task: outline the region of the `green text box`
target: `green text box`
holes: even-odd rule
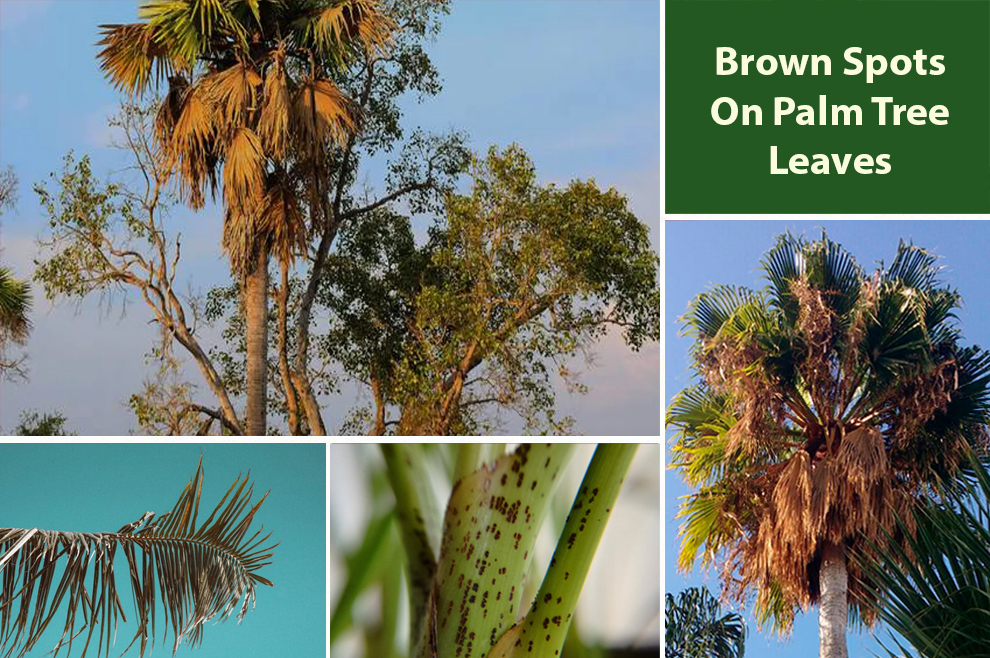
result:
[[[990,2],[933,0],[878,2],[751,2],[671,0],[666,6],[666,213],[990,213]],[[778,60],[776,75],[761,75],[752,61],[748,75],[716,75],[716,48],[733,47],[738,65],[743,55],[809,55],[806,74],[783,76]],[[860,105],[863,125],[795,125],[796,111],[774,126],[774,98],[789,97],[797,104],[814,106],[816,123],[821,94],[828,105]],[[947,106],[947,125],[911,125],[903,114],[900,125],[892,125],[892,107],[886,107],[887,126],[878,125],[878,108],[871,97],[892,97],[895,105]],[[786,169],[793,154],[851,155],[846,173],[838,174],[830,156],[829,174],[771,174],[771,146],[777,146],[777,166]],[[868,54],[887,58],[888,70],[868,85],[865,73],[845,76],[842,69],[853,68],[843,55],[850,46],[862,48],[856,58],[865,65]],[[889,173],[856,174],[853,160],[860,154],[888,154]],[[741,116],[732,125],[718,125],[711,116],[713,102],[722,96],[735,100]],[[927,57],[925,68],[931,71],[930,57],[941,54],[944,74],[918,76],[913,57],[921,49]],[[832,75],[810,75],[811,55],[829,55]],[[761,107],[763,125],[741,125],[743,104]],[[888,64],[897,55],[911,57],[912,73],[895,75]]]

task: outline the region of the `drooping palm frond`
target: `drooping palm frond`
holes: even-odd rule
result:
[[[258,132],[264,146],[277,160],[281,160],[287,152],[290,140],[290,116],[292,83],[285,69],[285,46],[281,43],[272,56],[272,63],[266,75],[264,85],[264,99],[258,121]]]
[[[206,86],[210,100],[217,114],[218,125],[226,126],[228,130],[220,132],[228,133],[243,125],[247,113],[256,106],[257,88],[262,84],[262,79],[253,66],[245,62],[240,62],[215,73],[209,74],[199,83]]]
[[[338,88],[329,80],[309,80],[299,85],[293,106],[294,122],[304,143],[314,147],[327,144],[343,144],[350,133],[356,129],[358,118],[358,109],[355,103],[342,94]]]
[[[258,230],[264,233],[270,241],[272,254],[282,262],[291,263],[296,253],[305,253],[306,237],[306,229],[302,212],[297,200],[297,196],[284,178],[280,180],[273,176],[270,182],[258,216]]]
[[[197,526],[203,475],[202,460],[172,511],[158,516],[151,512],[111,533],[90,533],[8,528],[0,528],[0,654],[24,656],[36,645],[63,602],[67,607],[64,629],[55,650],[67,645],[70,655],[73,640],[86,631],[83,657],[99,625],[97,655],[108,655],[116,635],[118,617],[127,620],[119,599],[114,564],[116,550],[123,550],[127,563],[139,628],[127,649],[139,640],[141,656],[156,636],[156,611],[162,602],[166,637],[170,626],[174,638],[173,654],[185,639],[194,647],[202,641],[203,624],[210,619],[226,620],[240,603],[237,618],[240,622],[255,599],[255,584],[273,585],[259,573],[277,544],[264,547],[271,533],[259,538],[263,528],[246,539],[249,526],[268,493],[251,506],[252,485],[238,477],[208,518]],[[63,573],[53,592],[52,586],[60,566]]]
[[[225,197],[228,207],[237,213],[247,213],[254,210],[263,197],[264,189],[265,160],[260,141],[256,133],[249,128],[241,127],[236,132],[225,150],[224,181]]]

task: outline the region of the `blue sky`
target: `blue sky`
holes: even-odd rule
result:
[[[66,531],[113,532],[147,512],[169,512],[193,475],[202,452],[204,475],[200,512],[208,516],[237,477],[249,473],[255,486],[252,501],[271,491],[253,521],[251,534],[262,526],[281,544],[274,550],[273,562],[259,572],[274,583],[273,587],[258,586],[256,605],[238,626],[235,614],[222,624],[206,623],[202,645],[193,650],[181,645],[177,655],[201,658],[323,655],[325,648],[326,505],[325,501],[326,447],[322,444],[72,444],[0,444],[0,461],[5,467],[0,483],[0,500],[4,501],[2,526]],[[125,560],[119,553],[116,565],[119,597],[129,622],[119,624],[115,656],[126,648],[136,630]],[[29,656],[45,656],[61,635],[65,613],[59,612],[52,620],[49,630]],[[155,652],[171,653],[171,631],[166,649],[156,643]],[[78,655],[82,646],[73,644],[73,655]],[[125,656],[138,655],[137,644]]]
[[[983,221],[880,221],[821,219],[806,220],[674,221],[666,222],[666,325],[665,402],[693,381],[688,354],[690,339],[677,335],[681,325],[676,319],[685,312],[689,301],[712,284],[727,283],[759,288],[765,285],[758,270],[760,258],[773,244],[774,237],[787,230],[814,238],[825,228],[830,238],[846,247],[863,267],[871,271],[879,260],[892,261],[900,238],[911,240],[942,257],[943,280],[960,291],[964,304],[958,318],[967,344],[990,346],[990,310],[986,302],[986,283],[990,278],[990,263],[986,258],[986,246],[990,241],[990,225]],[[678,473],[668,470],[665,474],[665,591],[674,593],[686,587],[704,584],[717,594],[721,589],[714,569],[707,576],[699,571],[686,575],[677,572],[676,557],[679,547],[678,522],[674,520],[680,497],[690,492]],[[746,647],[747,658],[761,658],[780,655],[817,655],[818,642],[816,609],[798,617],[791,638],[783,642],[757,631],[751,616],[746,615],[751,636]],[[849,635],[850,656],[886,655],[875,639],[866,631]],[[877,632],[881,639],[889,639],[889,633],[881,628]]]
[[[474,150],[517,142],[532,156],[542,182],[559,182],[593,177],[601,186],[614,186],[628,196],[632,208],[651,228],[658,249],[660,228],[660,3],[629,0],[591,2],[456,0],[430,53],[444,81],[444,92],[423,104],[406,103],[405,125],[439,131],[456,128],[467,132]],[[31,186],[59,169],[66,151],[90,155],[96,172],[103,175],[126,164],[118,152],[109,148],[105,117],[112,114],[119,98],[104,80],[95,61],[98,24],[136,21],[137,2],[103,1],[4,0],[0,5],[0,166],[13,165],[21,181],[20,205],[2,217],[2,259],[21,276],[30,276],[43,219]],[[61,409],[72,429],[83,434],[123,434],[134,425],[125,402],[150,370],[143,358],[156,333],[142,302],[134,295],[127,306],[100,304],[98,299],[53,308],[39,296],[34,315],[35,329],[28,347],[30,381],[14,385],[3,383],[0,426],[11,429],[22,409]],[[660,348],[655,344],[634,355],[614,336],[602,343],[593,367],[577,362],[593,392],[583,397],[561,392],[559,410],[575,416],[578,430],[590,434],[659,434]],[[178,209],[170,226],[183,233],[183,269],[194,290],[202,292],[228,279],[226,261],[220,256],[219,213],[209,208],[197,214]],[[330,427],[338,427],[355,394],[347,388],[327,414]],[[382,168],[372,167],[368,183],[380,187]],[[215,342],[218,332],[204,327],[205,343]],[[190,368],[189,380],[199,384],[199,375]]]

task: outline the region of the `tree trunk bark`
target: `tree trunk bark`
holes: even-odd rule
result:
[[[244,304],[246,328],[246,380],[245,385],[246,401],[245,422],[247,435],[260,436],[266,435],[267,377],[267,314],[268,280],[267,254],[260,249],[249,266],[244,285]]]
[[[848,658],[846,635],[848,604],[847,596],[848,580],[844,547],[828,543],[823,547],[820,574],[820,588],[821,592],[819,610],[820,658]]]

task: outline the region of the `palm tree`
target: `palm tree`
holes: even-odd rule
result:
[[[719,602],[706,587],[698,588],[689,588],[679,593],[676,598],[668,592],[665,597],[665,658],[744,658],[746,626],[740,614],[730,612],[722,614]]]
[[[30,286],[27,282],[16,279],[8,268],[0,266],[0,343],[4,343],[9,340],[21,345],[26,339],[31,327],[28,316],[31,306]]]
[[[16,279],[10,269],[0,266],[0,374],[18,371],[18,362],[7,362],[4,356],[5,348],[10,344],[23,345],[26,341],[32,325],[28,317],[32,302],[30,286],[27,282]],[[12,207],[16,204],[18,180],[12,168],[8,167],[0,173],[0,211]]]
[[[170,625],[174,638],[173,653],[186,638],[193,647],[202,642],[203,623],[215,617],[224,622],[239,603],[237,619],[241,621],[256,598],[255,584],[273,585],[258,573],[276,545],[261,548],[271,535],[259,538],[260,530],[245,540],[250,523],[267,495],[250,507],[253,486],[238,478],[208,518],[197,526],[203,471],[201,462],[172,511],[158,516],[149,512],[115,532],[101,533],[68,532],[33,529],[0,528],[0,652],[25,656],[35,645],[68,595],[65,626],[55,650],[67,644],[70,655],[73,640],[87,630],[83,657],[99,625],[97,655],[109,652],[119,616],[126,618],[119,599],[114,569],[114,554],[119,547],[126,558],[139,627],[127,649],[140,639],[140,655],[155,638],[156,600],[164,604],[165,636]],[[49,608],[53,582],[60,566],[63,570]]]
[[[326,220],[325,203],[320,184],[329,146],[343,143],[359,124],[355,105],[339,91],[333,80],[361,49],[383,48],[395,26],[373,0],[152,0],[141,5],[142,23],[103,26],[102,68],[119,89],[134,94],[169,83],[156,120],[157,139],[164,159],[177,172],[179,189],[194,209],[203,207],[207,188],[214,194],[222,181],[224,208],[223,245],[235,274],[241,277],[246,326],[246,433],[258,436],[266,432],[268,258],[274,254],[285,267],[300,253],[305,254],[307,230],[298,197],[303,185],[310,185],[310,228]]]
[[[824,235],[817,241],[782,235],[761,262],[768,286],[759,292],[736,286],[716,286],[693,299],[682,321],[694,340],[692,359],[701,381],[676,395],[667,412],[667,426],[675,430],[672,463],[698,491],[685,498],[678,517],[683,518],[680,567],[690,569],[701,550],[703,563],[721,562],[725,594],[740,599],[755,587],[757,620],[786,631],[796,610],[818,603],[821,658],[846,658],[847,611],[868,624],[874,620],[869,579],[848,558],[849,550],[868,551],[863,540],[878,542],[885,532],[901,536],[895,518],[906,518],[917,501],[953,479],[968,448],[985,443],[985,424],[990,414],[990,353],[962,345],[954,313],[961,303],[959,294],[940,282],[934,254],[902,241],[891,264],[867,275],[848,252]]]
[[[914,512],[917,531],[906,539],[906,546],[887,544],[874,556],[865,556],[860,566],[869,576],[880,604],[877,613],[880,619],[925,658],[974,658],[986,655],[990,642],[990,473],[986,465],[974,460],[975,486],[941,504],[929,501]],[[908,655],[902,640],[897,639],[898,653],[892,655]]]

